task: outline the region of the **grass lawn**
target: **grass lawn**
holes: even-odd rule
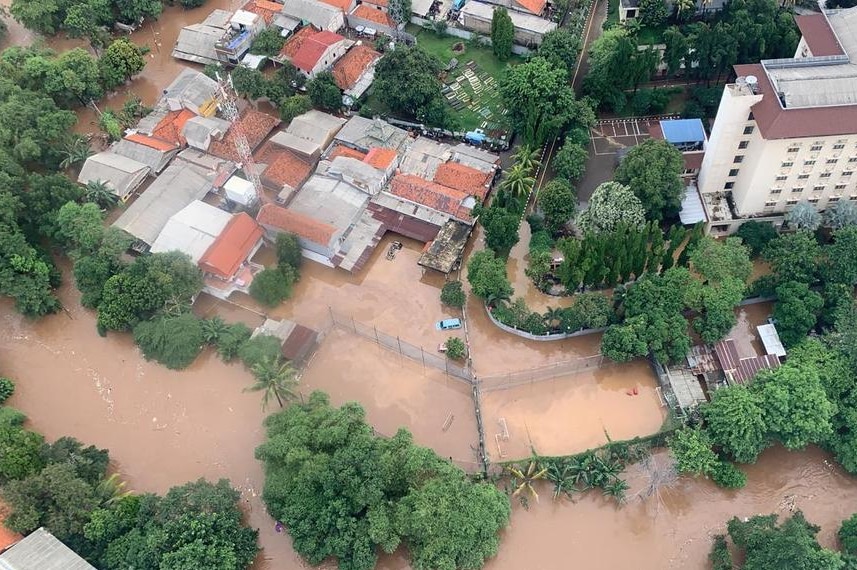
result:
[[[603,28],[606,29],[613,27],[619,24],[619,0],[609,0],[607,17]]]
[[[481,127],[486,123],[489,131],[493,125],[500,129],[507,127],[497,86],[507,66],[522,63],[522,58],[513,55],[507,62],[502,62],[497,59],[490,48],[476,47],[465,40],[450,36],[441,36],[417,26],[409,26],[407,31],[417,37],[417,44],[426,51],[436,56],[445,65],[453,58],[458,59],[458,67],[450,72],[446,79],[446,84],[457,83],[472,103],[457,110],[453,110],[453,114],[458,117],[463,129],[468,130]],[[479,81],[479,92],[475,91],[472,84],[463,78],[467,63],[472,61],[477,65],[479,73],[485,74],[493,79],[493,84],[484,85]],[[452,48],[458,44],[464,47],[464,52],[454,52]]]

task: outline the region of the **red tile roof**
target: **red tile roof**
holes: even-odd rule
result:
[[[820,136],[828,136],[852,134],[857,123],[857,105],[850,105],[808,108],[786,109],[782,108],[776,93],[762,65],[758,64],[734,65],[734,69],[738,77],[752,75],[757,76],[759,93],[763,95],[762,100],[751,107],[762,137],[768,140]]]
[[[295,212],[274,204],[264,204],[257,215],[257,221],[262,225],[286,232],[292,233],[309,241],[327,247],[336,232],[334,227],[323,222],[318,221],[303,214]]]
[[[400,174],[392,178],[390,192],[394,195],[465,220],[470,220],[470,210],[462,206],[462,201],[469,196],[461,191],[438,184],[410,174]]]
[[[181,132],[186,122],[197,115],[194,112],[187,109],[183,109],[180,111],[170,111],[158,124],[153,131],[152,136],[175,145],[182,146],[186,144],[186,139],[182,136]]]
[[[381,57],[380,53],[365,45],[358,45],[349,50],[341,59],[334,64],[332,72],[337,85],[341,90],[346,90],[353,87],[365,71],[375,61]]]
[[[341,156],[353,158],[362,161],[367,155],[360,151],[339,144],[335,144],[332,151],[329,154],[327,158],[332,161],[335,158]]]
[[[685,165],[685,169],[692,170],[700,170],[704,156],[704,151],[695,151],[693,152],[686,152],[682,153]]]
[[[795,16],[795,20],[813,56],[817,57],[821,56],[844,55],[845,53],[838,41],[825,15],[823,14],[812,14],[810,15]]]
[[[224,229],[199,260],[199,265],[204,271],[218,276],[225,279],[230,279],[247,259],[262,237],[264,231],[256,221],[245,212],[233,215]]]
[[[545,8],[546,0],[515,0],[517,4],[533,14],[538,16],[541,15]]]
[[[170,151],[178,148],[178,145],[170,142],[139,133],[133,133],[135,134],[126,135],[124,138],[129,141],[164,152]]]
[[[363,162],[379,170],[386,170],[394,161],[398,156],[395,150],[386,148],[376,147],[370,150],[363,160]]]
[[[340,9],[344,12],[350,10],[355,0],[321,0],[322,2]]]
[[[395,23],[389,15],[382,11],[364,4],[360,4],[352,13],[356,17],[371,21],[380,25],[391,27],[395,27]]]
[[[269,142],[261,147],[256,157],[257,162],[268,164],[261,176],[262,182],[273,189],[280,192],[284,185],[296,190],[308,179],[312,171],[313,165],[303,160],[291,151]]]
[[[439,166],[436,171],[434,178],[434,182],[460,191],[472,196],[478,197],[480,201],[484,200],[488,191],[488,185],[492,177],[492,173],[486,173],[476,169],[459,163],[447,162]]]
[[[248,107],[241,116],[238,123],[246,138],[251,149],[255,149],[280,122],[278,118]],[[235,126],[231,126],[220,141],[212,141],[209,148],[209,154],[235,162],[242,162],[236,147],[236,137]]]
[[[328,48],[345,39],[343,36],[330,31],[324,30],[306,38],[295,54],[291,59],[291,63],[299,69],[308,73],[312,71]]]
[[[289,59],[293,58],[303,44],[305,40],[317,33],[311,26],[307,26],[300,29],[291,36],[284,44],[280,52],[279,56]]]
[[[388,0],[362,0],[364,4],[368,4],[377,6],[386,7],[388,6]]]
[[[266,0],[250,0],[242,9],[256,14],[262,17],[267,24],[271,24],[275,15],[279,13],[282,9],[283,5],[279,3]]]

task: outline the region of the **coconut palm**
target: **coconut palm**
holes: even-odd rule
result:
[[[204,341],[208,344],[215,344],[228,327],[225,322],[220,316],[216,316],[210,319],[206,319],[202,321],[201,325]]]
[[[256,384],[244,390],[252,392],[263,391],[262,407],[265,411],[272,396],[276,399],[281,409],[284,407],[284,403],[296,399],[297,393],[293,390],[298,383],[296,376],[296,372],[289,363],[279,364],[275,359],[268,359],[256,363],[251,370],[256,380]]]
[[[486,304],[491,307],[496,307],[499,303],[506,302],[510,301],[511,295],[506,291],[501,291],[497,292],[493,292],[488,295],[485,300]]]
[[[567,461],[561,459],[550,463],[546,475],[546,479],[554,484],[554,491],[553,495],[555,500],[564,494],[570,498],[579,490],[575,486],[571,467]]]
[[[691,16],[696,10],[696,0],[674,0],[675,11],[676,19],[679,21],[683,21]]]
[[[535,173],[541,165],[540,158],[541,153],[540,149],[533,149],[528,145],[522,145],[513,156],[512,158],[516,165],[521,165],[522,168],[529,173]]]
[[[538,503],[539,499],[538,494],[533,486],[536,481],[544,479],[547,473],[547,468],[538,469],[539,465],[536,459],[532,459],[524,472],[516,466],[509,466],[507,468],[513,478],[513,483],[516,488],[512,495],[514,497],[525,494],[521,501],[526,501],[526,496],[532,496]]]
[[[545,312],[543,316],[545,322],[548,328],[552,330],[556,328],[555,323],[560,323],[564,312],[561,308],[547,307]]]
[[[615,478],[603,486],[603,495],[615,498],[619,503],[624,500],[626,492],[629,488],[627,482],[619,478]]]
[[[508,191],[511,196],[517,199],[524,200],[528,197],[535,183],[535,179],[531,176],[529,171],[519,164],[516,164],[507,171],[504,179],[501,183],[501,189]]]
[[[64,157],[59,166],[63,169],[67,169],[83,162],[93,154],[88,142],[84,137],[76,136],[66,143],[61,153]]]
[[[84,189],[85,197],[86,201],[97,204],[100,208],[110,208],[116,205],[118,201],[118,197],[104,181],[98,180],[91,180],[86,185]]]
[[[95,489],[97,497],[99,498],[102,506],[107,506],[115,503],[124,498],[133,494],[133,491],[125,490],[126,483],[120,479],[118,473],[115,473],[100,481]]]

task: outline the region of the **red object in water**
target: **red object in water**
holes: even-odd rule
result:
[[[633,388],[633,393],[634,395],[638,395],[638,388],[636,387]]]
[[[627,392],[626,390],[626,395],[630,396],[634,395],[633,394],[632,390],[628,390]]]

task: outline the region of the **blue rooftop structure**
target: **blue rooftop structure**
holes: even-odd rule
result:
[[[699,119],[680,119],[678,120],[666,120],[660,121],[660,126],[666,141],[674,145],[680,145],[698,143],[703,143],[705,140],[705,133],[702,121]]]

